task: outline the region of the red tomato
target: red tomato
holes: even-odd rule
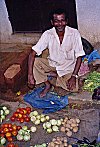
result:
[[[20,123],[23,123],[24,122],[24,118],[20,118]]]
[[[14,113],[13,114],[14,117],[18,117],[18,112],[16,112]]]
[[[17,131],[15,129],[13,132],[12,130],[12,135],[15,136],[17,135]]]
[[[19,113],[18,116],[18,118],[22,118],[22,114]]]
[[[10,143],[11,141],[12,143],[13,139],[12,137],[8,137],[7,139]]]
[[[12,126],[13,125],[9,123],[8,126],[8,128],[11,128]]]
[[[7,138],[12,136],[13,135],[9,132],[8,132],[5,134]]]
[[[27,114],[30,114],[31,111],[29,110],[28,109]]]
[[[30,120],[29,116],[28,118],[27,116],[25,119],[26,122],[29,122]]]
[[[13,124],[12,127],[13,130],[17,130],[17,128],[16,124]]]
[[[4,134],[4,130],[2,128],[1,133]]]
[[[21,126],[17,126],[17,130],[20,130],[22,127]]]
[[[24,113],[23,118],[26,118],[28,116],[25,114]]]
[[[0,133],[0,137],[4,137],[5,135],[6,134]]]
[[[14,147],[14,143],[10,143],[6,146],[9,147]]]
[[[9,125],[5,123],[5,124],[2,125],[2,128],[8,128]]]
[[[15,121],[15,117],[13,115],[10,119],[11,121]]]
[[[23,108],[20,112],[20,114],[24,114]]]
[[[17,143],[16,145],[15,143],[15,147],[18,147]]]
[[[31,108],[30,107],[26,107],[27,112],[28,111],[31,111]]]
[[[27,110],[24,108],[22,108],[25,115],[26,113],[27,115]]]
[[[16,112],[20,113],[20,111],[24,110],[21,108],[17,108]]]
[[[20,121],[20,118],[17,118],[17,121]]]
[[[7,129],[10,131],[8,132],[12,132],[13,128],[11,127]]]
[[[10,132],[9,131],[9,129],[7,128],[5,128],[3,129],[4,133]]]

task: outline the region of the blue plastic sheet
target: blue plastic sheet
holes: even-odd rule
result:
[[[89,63],[96,60],[96,59],[100,59],[100,55],[97,50],[94,50],[93,53],[92,51],[90,55],[85,55],[82,60],[84,60],[84,58],[87,58],[88,59],[88,63]]]
[[[63,108],[67,105],[68,105],[68,96],[59,96],[55,93],[51,92],[48,92],[45,97],[41,98],[40,97],[40,93],[43,89],[45,87],[40,87],[35,89],[30,93],[26,94],[24,97],[24,101],[28,102],[30,105],[36,108],[43,109],[43,113],[48,114],[46,113],[51,113],[59,110]]]

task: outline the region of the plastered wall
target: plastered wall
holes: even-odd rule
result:
[[[93,43],[100,42],[100,0],[76,0],[76,6],[77,14],[78,28],[82,36],[86,38],[91,42]]]
[[[93,44],[97,42],[100,42],[100,0],[76,0],[77,19],[78,23],[78,28],[82,36],[88,40]],[[4,0],[0,0],[0,39],[1,43],[21,43],[32,44],[36,43],[39,38],[41,34],[34,33],[30,35],[24,34],[16,35],[12,35],[12,29],[11,24],[8,18],[9,17],[7,11],[6,7],[5,2]]]

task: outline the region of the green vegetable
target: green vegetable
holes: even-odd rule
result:
[[[99,73],[95,71],[93,72],[91,72],[88,76],[84,83],[83,90],[86,90],[90,92],[93,92],[95,88],[98,88],[96,87],[100,86],[100,73]]]

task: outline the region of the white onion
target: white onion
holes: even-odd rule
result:
[[[45,120],[49,120],[50,119],[49,116],[44,117],[47,119]]]
[[[5,115],[8,115],[10,112],[7,108],[5,111]]]
[[[52,126],[52,130],[55,132],[59,131],[58,126]]]
[[[1,108],[5,111],[7,108],[8,107],[4,106]]]
[[[52,133],[52,129],[50,128],[48,128],[47,131],[48,133]]]
[[[32,122],[36,121],[36,117],[34,116],[32,116],[31,119]]]
[[[41,122],[45,122],[46,121],[45,117],[43,117],[39,120],[41,120]]]
[[[1,145],[4,145],[6,143],[6,139],[3,137],[1,137],[0,142]]]
[[[4,111],[2,110],[0,110],[0,115],[3,115],[4,113]]]
[[[35,125],[39,125],[40,124],[40,120],[38,118],[34,123]]]
[[[4,120],[6,118],[5,115],[1,115],[1,119]]]
[[[46,128],[46,124],[44,122],[43,127],[45,130]]]
[[[25,135],[24,138],[25,142],[26,141],[30,140],[30,135]]]
[[[51,123],[50,122],[46,122],[45,124],[46,128],[50,128],[51,127]]]
[[[50,122],[52,125],[57,125],[57,120],[53,119],[51,119]]]
[[[33,111],[33,115],[36,116],[38,115],[38,112],[37,111]]]
[[[17,136],[17,140],[21,141],[22,139],[23,141],[23,136],[19,134]]]
[[[36,130],[37,130],[35,126],[33,126],[30,128],[31,132],[36,132]]]
[[[62,124],[61,120],[57,120],[57,126],[60,126]]]
[[[27,126],[23,126],[22,129],[26,131],[28,128]]]

